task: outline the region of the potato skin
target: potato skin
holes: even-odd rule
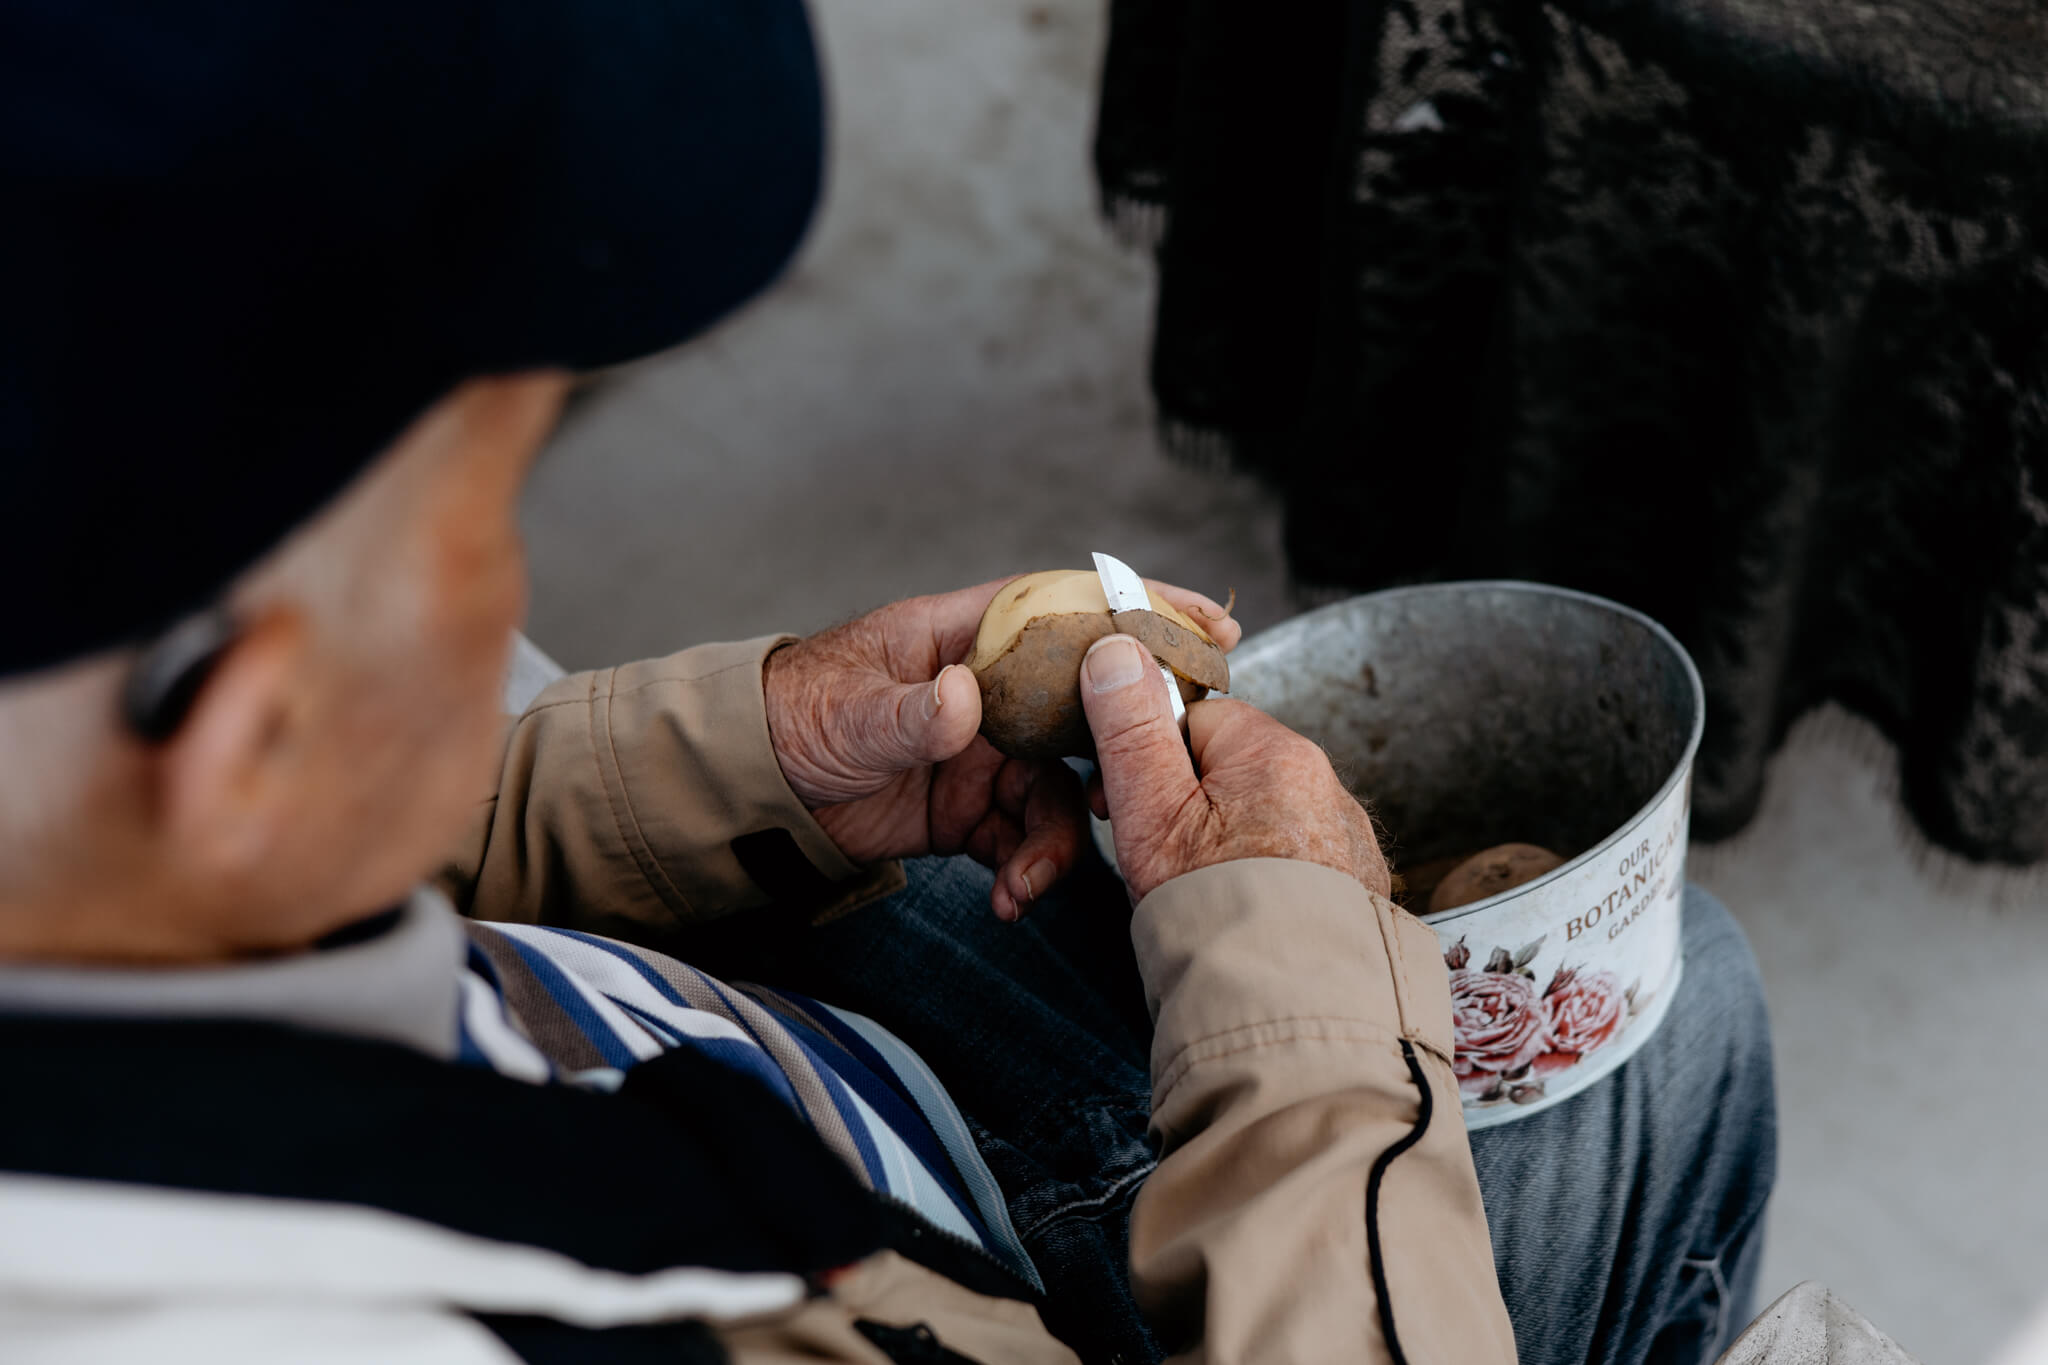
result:
[[[1206,690],[1227,692],[1229,687],[1227,655],[1204,635],[1198,635],[1164,615],[1148,610],[1135,609],[1116,613],[1111,619],[1115,629],[1136,638],[1157,658],[1169,666],[1182,681],[1191,682]]]
[[[1089,647],[1130,618],[1150,618],[1184,638],[1187,632],[1151,612],[1131,611],[1112,619],[1107,613],[1068,613],[1037,618],[1029,622],[1000,656],[977,673],[982,695],[982,734],[998,751],[1015,758],[1091,757],[1095,751],[1080,698],[1079,666]],[[1131,621],[1124,628],[1152,647],[1148,634],[1164,641],[1164,632],[1150,624]],[[1195,701],[1210,689],[1183,676],[1177,678],[1184,701]],[[1222,652],[1207,641],[1185,641],[1189,646],[1198,643],[1221,662]],[[1182,648],[1177,640],[1176,651],[1194,661],[1195,650]],[[1202,662],[1203,674],[1215,677],[1215,670]],[[1227,686],[1227,667],[1222,676]]]
[[[1548,849],[1525,843],[1508,843],[1491,848],[1471,856],[1446,875],[1433,889],[1426,913],[1439,913],[1495,895],[1530,881],[1562,865],[1563,859]]]

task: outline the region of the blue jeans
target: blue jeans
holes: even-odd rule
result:
[[[1140,1363],[1161,1355],[1131,1303],[1125,1272],[1130,1203],[1155,1161],[1148,1139],[1150,1025],[1131,954],[1128,901],[1112,873],[1093,861],[1019,926],[1001,925],[988,910],[989,873],[964,858],[911,863],[909,887],[898,896],[816,929],[730,933],[699,966],[790,987],[877,1018],[922,1055],[961,1106],[1008,1200],[1013,1221],[1047,1284],[1046,1325],[1088,1361]],[[1717,901],[1693,887],[1684,900],[1685,975],[1660,1031],[1621,1070],[1569,1102],[1471,1135],[1500,1281],[1523,1364],[1705,1365],[1748,1321],[1760,1253],[1762,1212],[1774,1179],[1776,1122],[1768,1029],[1756,965],[1740,929]]]

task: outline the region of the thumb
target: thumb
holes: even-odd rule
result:
[[[958,664],[946,666],[932,682],[888,687],[880,698],[881,723],[875,729],[870,757],[878,770],[895,771],[942,762],[959,754],[974,740],[981,722],[980,689],[970,671]]]
[[[1128,868],[1127,855],[1149,845],[1200,788],[1192,762],[1172,713],[1161,671],[1148,650],[1128,636],[1113,633],[1098,640],[1083,659],[1080,694],[1094,742],[1108,809],[1115,826],[1119,859]]]

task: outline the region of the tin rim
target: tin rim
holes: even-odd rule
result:
[[[1489,579],[1413,585],[1352,596],[1280,622],[1240,645],[1231,662],[1238,666],[1260,662],[1263,654],[1279,650],[1283,642],[1269,643],[1275,636],[1321,618],[1335,616],[1358,601],[1462,593],[1477,589],[1568,599],[1625,617],[1643,626],[1680,662],[1690,688],[1692,721],[1686,745],[1667,778],[1644,804],[1602,839],[1558,867],[1530,881],[1478,901],[1435,914],[1416,916],[1434,928],[1530,895],[1588,863],[1630,834],[1689,777],[1705,724],[1704,688],[1693,659],[1666,627],[1643,612],[1598,595],[1552,585],[1512,579]]]

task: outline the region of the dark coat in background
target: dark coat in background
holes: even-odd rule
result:
[[[1157,246],[1161,283],[1152,376],[1166,442],[1178,455],[1257,469],[1285,491],[1291,570],[1312,594],[1441,577],[1515,576],[1553,581],[1618,598],[1666,621],[1694,653],[1708,690],[1709,722],[1697,774],[1695,823],[1703,837],[1731,834],[1756,812],[1768,756],[1802,712],[1832,699],[1871,719],[1901,748],[1906,806],[1934,843],[1974,859],[2026,865],[2048,857],[2048,174],[2048,11],[2031,1],[1560,0],[1303,0],[1286,14],[1207,0],[1115,0],[1095,155],[1108,212],[1125,232]]]

